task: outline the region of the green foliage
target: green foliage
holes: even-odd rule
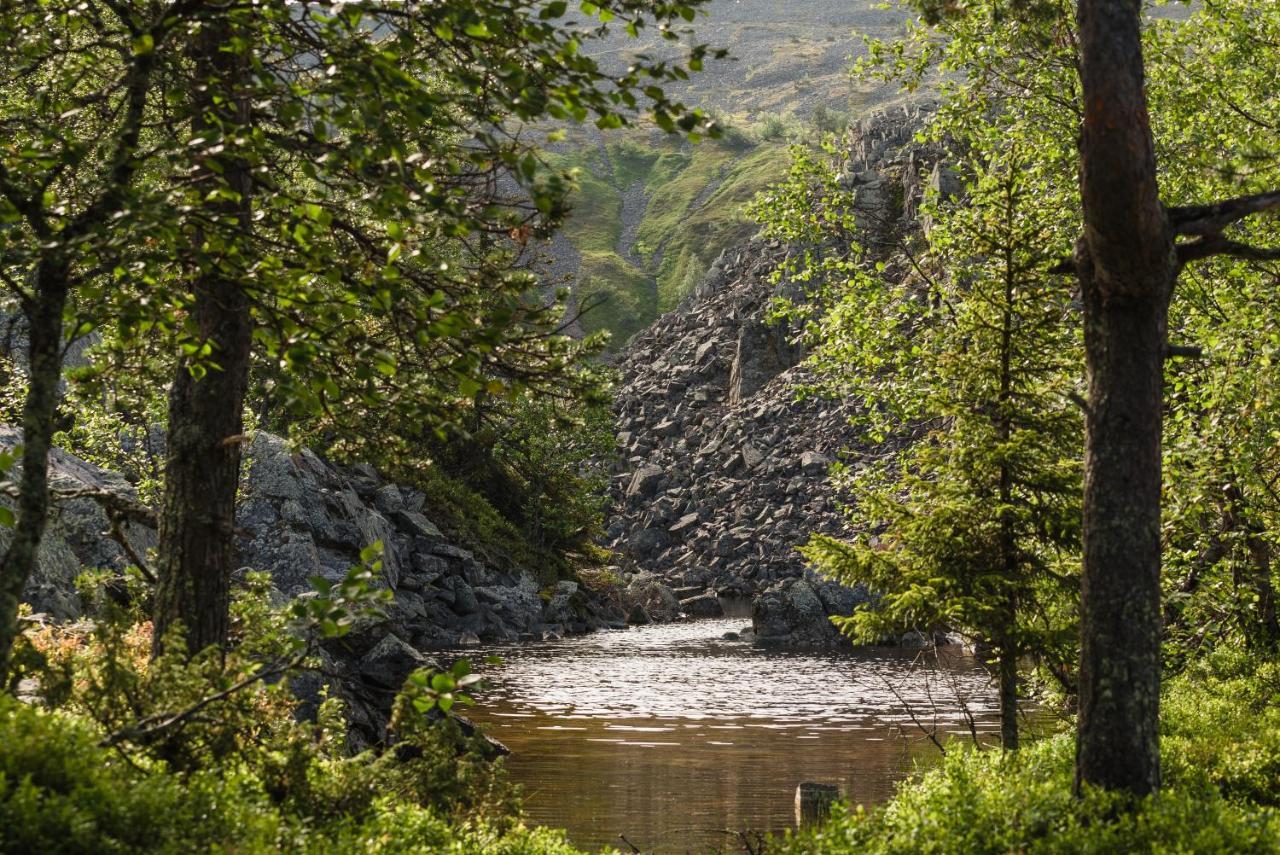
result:
[[[1280,693],[1280,661],[1237,647],[1225,647],[1195,662],[1170,684],[1162,699],[1164,771],[1173,780],[1204,780],[1231,801],[1280,808]]]
[[[1280,357],[1279,306],[1275,265],[1223,258],[1187,266],[1170,317],[1169,342],[1202,347],[1203,357],[1168,362],[1165,468],[1166,591],[1173,623],[1168,651],[1184,656],[1203,644],[1233,642],[1265,647],[1279,641],[1273,585],[1280,507],[1274,486],[1280,473],[1276,439],[1280,434],[1280,399],[1272,368]],[[1280,151],[1280,97],[1266,79],[1280,58],[1280,9],[1233,0],[1199,7],[1187,21],[1161,21],[1148,32],[1151,108],[1159,155],[1166,167],[1161,190],[1169,204],[1198,204],[1207,200],[1273,190],[1280,182],[1276,156]],[[1233,238],[1265,247],[1280,243],[1274,217],[1238,228]]]
[[[581,320],[588,331],[609,331],[616,347],[659,315],[672,309],[695,288],[717,255],[747,240],[757,228],[744,214],[746,203],[781,171],[779,151],[774,141],[764,141],[750,128],[728,131],[719,139],[689,145],[673,140],[654,140],[651,130],[608,134],[603,140],[578,140],[581,148],[573,154],[550,156],[549,162],[575,171],[575,185],[563,233],[581,256],[574,296],[585,313]],[[638,186],[648,199],[636,226],[634,247],[622,248],[622,196]]]
[[[942,105],[921,137],[953,152],[951,163],[964,186],[960,199],[926,198],[919,218],[927,227],[899,250],[864,252],[863,218],[856,209],[857,192],[839,181],[844,156],[830,136],[821,151],[795,146],[789,179],[760,197],[752,210],[769,234],[799,246],[775,277],[806,294],[809,301],[788,310],[806,322],[814,393],[840,396],[864,402],[853,420],[864,428],[868,446],[848,455],[835,477],[849,501],[850,539],[815,538],[803,552],[821,571],[848,584],[865,584],[879,595],[877,606],[836,621],[858,640],[872,641],[909,628],[959,630],[990,646],[1007,664],[1030,653],[1063,676],[1073,658],[1083,418],[1072,398],[1083,355],[1069,296],[1047,269],[1072,245],[1071,221],[1060,213],[1073,202],[1074,174],[1036,142],[1056,132],[1044,105],[1029,106],[985,75],[1000,61],[978,49],[992,38],[976,9],[965,21],[974,31],[953,34],[935,59],[958,74],[942,87]],[[895,51],[881,47],[879,71],[913,83],[912,66],[897,64]],[[1037,86],[1053,80],[1057,67],[1051,61],[1035,69]],[[999,32],[996,44],[1016,43],[1019,33]],[[908,51],[935,51],[927,42]]]
[[[223,661],[209,654],[190,661],[171,653],[151,662],[149,628],[105,596],[94,629],[45,625],[28,631],[29,662],[41,661],[27,673],[39,681],[40,706],[0,695],[0,848],[4,851],[119,852],[235,851],[353,852],[572,853],[559,833],[522,827],[514,794],[480,735],[468,736],[448,712],[477,681],[462,662],[446,673],[414,675],[394,707],[395,750],[348,756],[342,704],[331,698],[321,703],[315,723],[300,721],[286,681],[302,663],[294,659],[280,682],[244,679],[300,647],[299,632],[320,632],[341,599],[353,614],[372,598],[365,578],[376,556],[371,550],[367,564],[317,598],[329,606],[280,610],[269,607],[267,580],[255,576],[236,602],[234,644]],[[185,708],[200,712],[162,731],[155,727]],[[306,625],[295,623],[304,610]]]
[[[594,544],[603,522],[607,473],[604,461],[614,451],[613,418],[605,403],[526,398],[510,402],[496,401],[477,409],[478,422],[466,434],[425,442],[415,460],[420,463],[392,462],[388,471],[425,491],[427,505],[450,534],[500,568],[532,570],[546,585],[573,576],[577,568],[597,561]]]
[[[1229,651],[1170,683],[1163,708],[1162,745],[1166,786],[1160,795],[1131,806],[1120,796],[1090,789],[1081,799],[1073,795],[1073,741],[1067,733],[1047,739],[1015,754],[969,750],[950,750],[939,767],[902,786],[895,798],[882,808],[841,812],[823,828],[778,843],[777,852],[870,853],[1109,853],[1113,852],[1262,853],[1280,851],[1280,811],[1276,810],[1280,781],[1280,746],[1272,720],[1280,691],[1275,660],[1257,661]]]

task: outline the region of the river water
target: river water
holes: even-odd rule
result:
[[[794,790],[801,781],[835,783],[853,803],[881,802],[917,764],[936,762],[939,753],[923,730],[933,730],[938,738],[991,738],[998,730],[996,696],[987,674],[970,658],[958,655],[942,659],[901,650],[878,648],[840,653],[793,653],[763,650],[721,637],[748,624],[740,618],[650,626],[538,644],[491,647],[480,652],[501,656],[503,664],[485,669],[491,683],[468,715],[514,752],[507,762],[511,777],[524,788],[527,812],[533,823],[566,828],[573,843],[590,850],[613,845],[630,852],[620,835],[645,852],[672,853],[742,850],[730,836],[746,831],[777,832],[794,825]]]

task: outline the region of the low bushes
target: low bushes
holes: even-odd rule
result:
[[[774,842],[777,853],[1106,853],[1129,852],[1192,853],[1280,853],[1280,662],[1252,659],[1240,651],[1225,651],[1205,659],[1170,681],[1164,698],[1162,743],[1165,783],[1162,793],[1133,807],[1117,795],[1093,790],[1078,799],[1073,793],[1073,738],[1069,733],[1050,737],[1016,754],[955,748],[936,768],[903,785],[893,800],[881,808],[841,810],[823,828]]]

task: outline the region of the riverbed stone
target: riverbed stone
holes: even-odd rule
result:
[[[725,611],[716,595],[708,593],[680,601],[680,608],[683,612],[691,617],[700,618],[714,618],[723,617]]]

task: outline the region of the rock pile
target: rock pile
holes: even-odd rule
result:
[[[796,549],[816,533],[837,534],[844,523],[827,471],[843,450],[857,447],[863,441],[849,420],[855,402],[796,397],[796,385],[803,381],[802,352],[786,322],[771,319],[770,304],[784,286],[771,285],[770,276],[789,250],[781,243],[758,238],[717,260],[689,301],[632,338],[620,357],[621,389],[616,404],[620,458],[612,480],[608,543],[622,558],[619,569],[650,585],[657,579],[669,586],[684,614],[714,614],[716,598],[745,597],[753,599],[756,641],[788,645],[826,645],[839,640],[827,616],[848,613],[868,596],[815,577]],[[883,244],[917,227],[914,220],[925,185],[950,180],[934,149],[912,141],[923,117],[917,108],[864,119],[849,135],[850,158],[839,180],[855,192],[867,245]]]

